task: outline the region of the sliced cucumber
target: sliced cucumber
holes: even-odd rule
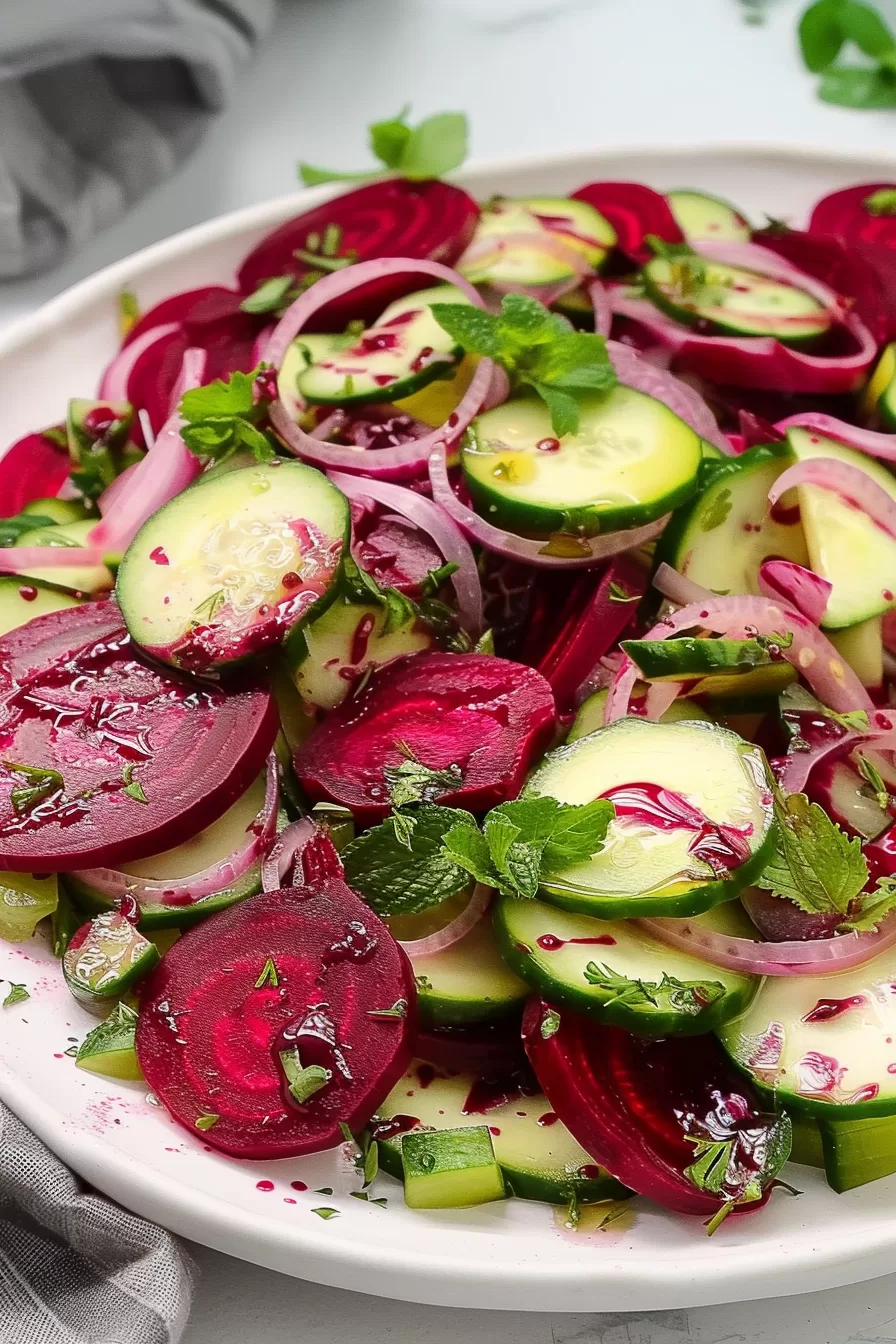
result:
[[[896,1114],[896,995],[896,948],[890,947],[860,966],[833,975],[768,977],[747,1011],[718,1030],[720,1040],[735,1064],[791,1111],[810,1114],[821,1120],[851,1120]]]
[[[86,506],[80,500],[71,500],[54,497],[46,497],[33,500],[23,506],[20,514],[43,518],[57,524],[64,524],[82,520],[86,517],[88,512]]]
[[[539,246],[538,234],[552,236],[574,251],[582,254],[590,267],[598,270],[616,242],[616,233],[609,221],[586,202],[567,198],[533,197],[511,199],[498,197],[482,213],[469,254],[461,259],[458,268],[472,283],[533,286],[553,284],[574,275],[574,267],[553,249]]]
[[[374,1130],[388,1135],[393,1120],[410,1134],[420,1130],[455,1130],[487,1123],[491,1131],[495,1155],[510,1193],[518,1198],[558,1204],[567,1204],[574,1195],[581,1205],[628,1197],[628,1190],[598,1166],[556,1116],[544,1095],[524,1090],[515,1095],[511,1081],[505,1093],[498,1083],[493,1089],[495,1105],[490,1103],[486,1087],[471,1075],[445,1073],[416,1060],[382,1104],[373,1122]],[[390,1174],[399,1178],[403,1176],[401,1147],[404,1134],[400,1132],[379,1140],[380,1165]]]
[[[110,1016],[92,1030],[78,1048],[75,1063],[78,1068],[106,1077],[128,1081],[140,1081],[144,1078],[136,1055],[135,1038],[138,1013],[125,1003],[118,1003]]]
[[[419,291],[394,302],[380,316],[374,326],[363,332],[353,344],[325,355],[297,374],[296,383],[300,396],[309,404],[349,406],[389,401],[408,396],[439,377],[452,377],[464,353],[434,318],[429,305],[436,303],[471,303],[470,297],[454,286],[444,285]]]
[[[114,577],[106,565],[84,566],[74,564],[61,568],[30,568],[23,572],[28,578],[51,585],[61,586],[70,591],[93,594],[110,590],[114,583]],[[40,527],[24,533],[18,538],[17,547],[84,547],[88,545],[89,534],[97,524],[96,518],[85,518],[50,527]]]
[[[834,585],[821,623],[826,627],[837,628],[855,625],[896,606],[896,541],[874,522],[865,511],[848,503],[839,493],[812,484],[798,487],[801,515],[808,548],[810,567]],[[869,457],[810,430],[794,428],[787,431],[787,443],[798,462],[827,458],[842,462],[864,473],[896,501],[896,479],[883,465]]]
[[[691,189],[675,189],[665,194],[672,213],[687,241],[710,240],[749,242],[751,238],[751,227],[746,219],[736,207],[723,199]]]
[[[62,589],[22,577],[3,575],[0,579],[0,637],[40,615],[80,604],[81,599],[73,594]]]
[[[876,691],[883,685],[883,653],[882,616],[876,616],[852,626],[830,632],[828,637],[843,659],[857,675],[863,686]]]
[[[188,670],[208,673],[273,648],[292,630],[319,614],[333,598],[347,548],[350,517],[347,500],[319,471],[300,463],[286,461],[257,465],[205,481],[180,494],[149,519],[126,551],[119,573],[117,595],[131,636],[155,657]]]
[[[139,933],[124,916],[113,910],[99,915],[78,930],[70,940],[62,960],[63,977],[70,990],[79,1003],[94,1012],[102,1012],[130,991],[160,960],[159,949]]]
[[[490,919],[485,918],[460,940],[441,952],[425,956],[411,955],[418,993],[418,1009],[421,1022],[428,1025],[462,1025],[490,1022],[513,1017],[520,1012],[529,992],[528,986],[507,965],[500,954]]]
[[[370,671],[404,655],[416,653],[432,647],[434,640],[432,629],[412,615],[403,625],[391,629],[390,610],[381,604],[359,602],[352,595],[343,593],[315,620],[286,642],[286,658],[296,690],[307,705],[324,710],[331,710],[338,706]]]
[[[86,399],[74,398],[69,401],[66,424],[69,453],[73,465],[72,479],[86,497],[95,501],[129,463],[123,460],[133,418],[133,407],[127,402],[93,401]]]
[[[411,1208],[448,1208],[469,1207],[505,1198],[507,1193],[501,1170],[496,1159],[489,1127],[480,1125],[455,1130],[421,1131],[406,1134],[401,1141],[405,1202]]]
[[[573,742],[605,726],[605,709],[609,691],[599,690],[582,703],[567,737],[567,742]],[[712,721],[705,710],[691,700],[679,696],[663,713],[660,722],[669,723],[688,721]],[[640,688],[636,687],[633,697],[634,702],[643,701],[647,688],[643,684]]]
[[[896,1116],[883,1116],[854,1120],[819,1120],[818,1124],[826,1178],[829,1185],[835,1192],[842,1193],[890,1175],[896,1172]]]
[[[587,1014],[603,1023],[651,1037],[702,1034],[744,1011],[759,985],[757,978],[728,971],[658,942],[629,920],[607,921],[557,909],[542,902],[502,896],[494,916],[498,944],[508,964],[548,1001]],[[730,913],[726,906],[703,917],[708,922],[723,922],[725,931],[749,937],[750,925],[738,904]]]
[[[298,378],[316,362],[324,360],[336,352],[350,346],[355,338],[336,333],[330,334],[304,333],[291,343],[286,352],[277,375],[277,385],[279,398],[294,420],[299,421],[305,408],[298,387]]]
[[[515,398],[477,417],[462,441],[462,465],[467,486],[482,515],[500,527],[537,535],[561,532],[588,535],[639,525],[662,516],[694,494],[701,457],[701,439],[660,401],[620,384],[609,393],[588,395],[581,402],[579,430],[558,440],[552,433],[550,413],[544,402],[534,397]]]
[[[622,646],[647,681],[688,681],[688,696],[707,696],[722,703],[734,699],[740,707],[767,702],[771,709],[782,690],[797,679],[796,671],[782,655],[770,652],[768,640],[735,640],[688,637],[666,641],[623,641]]]
[[[796,503],[796,492],[790,492],[770,514],[767,494],[778,477],[793,463],[786,443],[756,446],[740,456],[720,463],[707,463],[700,474],[700,491],[695,501],[676,512],[657,548],[657,562],[664,561],[702,586],[720,594],[759,594],[758,575],[762,562],[772,557],[785,558],[805,566],[810,563],[798,508],[789,506]]]
[[[863,408],[868,418],[877,418],[886,430],[896,430],[896,342],[889,344],[883,349],[862,397]]]
[[[589,860],[551,874],[542,880],[542,896],[553,905],[606,919],[652,915],[689,916],[731,899],[765,866],[774,843],[772,793],[762,751],[717,724],[693,722],[662,724],[630,717],[551,752],[529,781],[523,795],[549,795],[564,803],[580,804],[609,796],[617,809],[602,850]]]
[[[0,876],[0,939],[15,943],[27,941],[33,934],[39,922],[47,916],[52,916],[59,903],[58,880],[55,874],[45,876],[28,873],[2,872]]]
[[[257,893],[261,888],[261,865],[259,861],[228,883],[222,875],[222,888],[189,902],[181,894],[189,889],[186,879],[225,863],[245,842],[246,834],[253,830],[264,804],[266,783],[263,775],[215,822],[189,840],[168,851],[122,866],[120,871],[140,881],[139,906],[141,931],[184,927]],[[70,873],[65,876],[68,889],[84,912],[97,913],[114,908],[113,903],[89,883],[89,874]]]
[[[787,345],[800,345],[824,335],[832,325],[832,314],[820,301],[794,284],[772,279],[756,272],[702,259],[695,255],[685,262],[655,256],[641,271],[646,295],[662,310],[679,322],[714,332],[748,336],[772,337]]]

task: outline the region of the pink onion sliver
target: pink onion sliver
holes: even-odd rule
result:
[[[573,286],[593,271],[583,251],[579,248],[563,241],[562,237],[552,231],[517,230],[499,235],[481,236],[470,244],[457,263],[458,270],[470,269],[475,271],[477,263],[513,250],[538,252],[571,268]],[[522,290],[536,294],[550,286],[544,285],[505,286],[499,281],[497,285],[486,273],[476,283],[485,283],[502,289],[506,292],[516,292]]]
[[[350,499],[368,497],[398,512],[402,521],[408,521],[430,535],[446,561],[457,563],[458,567],[450,580],[454,588],[463,627],[471,635],[481,634],[483,622],[483,598],[476,559],[463,532],[445,510],[428,498],[400,485],[355,477],[343,473],[329,472],[329,479]]]
[[[264,354],[270,339],[275,329],[275,323],[269,323],[259,332],[253,345],[250,358],[253,369],[264,361]]]
[[[611,330],[613,313],[609,295],[606,289],[599,280],[593,280],[588,285],[588,293],[593,308],[596,333],[608,338]]]
[[[896,434],[886,433],[858,427],[822,413],[812,412],[802,412],[776,422],[775,428],[782,433],[791,428],[802,428],[881,460],[896,463]]]
[[[310,818],[305,817],[292,822],[276,839],[262,862],[262,890],[266,892],[280,890],[284,879],[296,865],[296,861],[305,847],[317,833],[319,828]],[[303,879],[300,866],[294,884],[303,885]]]
[[[450,923],[443,928],[421,939],[407,941],[397,940],[408,955],[414,957],[423,957],[436,954],[455,944],[475,927],[486,914],[492,900],[493,889],[478,882],[469,902],[462,912]]]
[[[822,703],[839,712],[862,710],[874,713],[874,704],[853,670],[843,661],[838,652],[815,625],[799,612],[763,597],[733,596],[695,602],[657,623],[643,638],[650,640],[664,640],[694,628],[712,629],[721,634],[741,635],[747,627],[764,636],[790,633],[794,636],[790,647],[781,646],[782,654],[804,678]],[[604,720],[608,724],[627,714],[633,688],[638,678],[636,665],[626,655],[609,691]]]
[[[205,899],[234,885],[255,865],[259,865],[262,856],[269,847],[275,836],[279,801],[279,789],[276,757],[272,753],[267,762],[265,796],[261,808],[238,845],[230,855],[198,873],[184,877],[151,879],[108,868],[98,868],[78,871],[73,875],[113,902],[126,895],[132,896],[139,904],[165,904],[164,897],[172,892],[176,897],[171,909],[198,904]]]
[[[98,393],[101,399],[113,401],[127,401],[129,380],[134,367],[141,356],[158,341],[166,338],[179,331],[180,327],[175,323],[169,323],[150,328],[121,349],[108,365],[101,378]]]
[[[790,489],[800,486],[811,485],[838,493],[844,502],[865,512],[876,525],[896,540],[896,501],[885,489],[859,468],[832,458],[814,458],[793,464],[773,484],[768,493],[769,502],[772,506]]]
[[[129,477],[127,488],[120,491],[114,512],[107,514],[89,534],[88,541],[106,552],[120,552],[127,547],[145,522],[166,503],[180,493],[201,473],[200,460],[186,447],[180,434],[181,422],[177,407],[184,392],[201,385],[206,361],[205,351],[191,349],[186,351],[181,371],[173,396],[174,409],[149,450]]]
[[[646,718],[657,723],[677,698],[681,687],[681,683],[672,681],[673,682],[656,682],[649,685],[645,703]]]
[[[104,565],[106,551],[95,546],[85,547],[75,546],[0,547],[0,573],[18,575],[23,571],[48,568],[96,567]],[[27,582],[27,578],[23,576],[23,582]]]
[[[137,469],[140,463],[134,463],[113,480],[97,501],[100,514],[103,518],[108,514],[122,494],[128,487],[128,483],[133,474]]]
[[[761,564],[758,574],[758,585],[762,594],[775,600],[784,600],[805,616],[816,625],[821,624],[832,590],[832,584],[813,571],[789,560],[771,558]]]
[[[630,347],[615,341],[608,341],[607,349],[619,379],[624,385],[660,401],[699,435],[728,455],[731,451],[727,438],[719,428],[714,416],[702,397],[690,386],[668,371],[645,359]]]
[[[506,371],[499,364],[493,364],[490,384],[482,406],[482,410],[489,410],[505,402],[510,394],[510,379]]]
[[[450,483],[444,445],[437,445],[429,457],[430,481],[435,502],[443,507],[469,538],[489,551],[529,565],[548,568],[567,569],[591,566],[608,557],[641,546],[661,535],[670,515],[644,526],[582,540],[583,554],[571,557],[543,553],[549,541],[519,536],[496,527],[481,517],[459,499]]]
[[[717,595],[680,573],[664,561],[658,567],[652,579],[652,586],[664,596],[677,605],[682,606],[698,602],[715,601]]]
[[[780,778],[781,786],[786,793],[798,793],[803,791],[815,767],[828,757],[844,752],[862,740],[859,734],[848,732],[841,737],[812,749],[799,751],[792,750],[788,753]]]
[[[837,972],[863,963],[896,943],[896,916],[890,916],[877,933],[848,933],[824,939],[770,943],[729,935],[703,927],[694,921],[685,919],[642,919],[637,922],[644,931],[665,943],[730,970],[761,976],[817,975]]]

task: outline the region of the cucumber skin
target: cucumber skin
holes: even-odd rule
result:
[[[417,1009],[421,1026],[469,1026],[507,1023],[520,1017],[525,1000],[524,994],[519,999],[490,1002],[484,999],[453,999],[433,991],[428,991],[418,985]]]
[[[565,1183],[555,1182],[545,1175],[522,1170],[499,1163],[509,1195],[524,1200],[552,1204],[563,1204],[568,1202],[574,1192],[580,1204],[592,1204],[610,1200],[630,1199],[634,1193],[609,1174],[594,1179],[571,1178]],[[403,1167],[399,1140],[379,1140],[378,1145],[380,1167],[390,1176],[403,1181]]]
[[[303,385],[304,374],[300,374],[297,380],[298,391],[310,406],[358,407],[402,400],[441,379],[450,381],[455,376],[464,353],[461,347],[454,347],[451,361],[437,362],[419,372],[397,380],[388,386],[350,395],[340,394],[331,398],[309,395]]]
[[[504,925],[500,915],[506,902],[517,898],[502,897],[496,907],[493,922],[498,945],[508,965],[550,1003],[582,1013],[605,1025],[619,1027],[635,1035],[652,1039],[670,1036],[704,1035],[745,1012],[758,990],[760,982],[758,977],[744,993],[731,992],[698,1016],[692,1017],[650,1010],[635,1011],[617,1000],[602,1004],[594,993],[578,992],[547,974],[535,961],[519,950],[516,940]],[[712,981],[713,966],[707,962],[707,980]]]
[[[162,906],[142,907],[137,927],[143,933],[158,929],[176,929],[188,927],[261,891],[261,867],[254,867],[234,886],[213,894],[191,906]],[[80,910],[91,916],[115,909],[115,904],[80,880],[74,873],[67,873],[63,880],[66,891]]]
[[[783,337],[772,329],[760,331],[732,322],[721,321],[717,318],[705,318],[700,311],[683,308],[668,299],[662,289],[649,275],[649,263],[640,272],[646,296],[658,310],[682,326],[696,328],[705,322],[710,329],[700,332],[704,335],[730,336],[762,339],[769,336],[788,348],[803,349],[828,334],[832,323],[820,330],[811,331],[805,335]]]

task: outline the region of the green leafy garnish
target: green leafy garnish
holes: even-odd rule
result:
[[[50,527],[55,526],[55,520],[41,515],[29,514],[21,514],[8,518],[0,519],[0,548],[12,547],[16,545],[23,534],[36,528]]]
[[[12,1007],[29,999],[30,993],[24,984],[8,982],[10,987],[2,1003],[2,1008]]]
[[[199,1130],[204,1132],[209,1130],[215,1126],[221,1118],[219,1114],[213,1113],[203,1113],[194,1120],[194,1127]]]
[[[549,408],[553,432],[561,437],[578,430],[581,396],[612,390],[618,380],[602,335],[574,330],[569,322],[526,295],[512,294],[503,297],[500,313],[494,315],[470,305],[436,303],[430,307],[436,321],[467,352],[496,360],[510,376],[512,388],[528,387],[535,391]]]
[[[124,769],[122,778],[125,786],[122,793],[143,804],[148,804],[149,801],[145,793],[142,783],[138,780],[134,779],[134,773],[135,767],[133,763],[128,763]]]
[[[295,279],[291,274],[287,274],[265,280],[252,294],[243,299],[240,305],[240,310],[254,314],[264,314],[278,310],[295,283]]]
[[[254,986],[257,989],[267,987],[278,988],[280,983],[279,976],[275,963],[272,958],[268,958]]]
[[[321,1065],[302,1066],[296,1050],[280,1052],[281,1066],[286,1077],[290,1094],[298,1104],[303,1105],[326,1086],[330,1081],[332,1074]]]
[[[685,982],[665,974],[660,982],[650,982],[639,979],[631,979],[602,964],[589,961],[583,976],[588,983],[611,994],[610,1003],[619,1003],[632,1008],[650,1007],[686,1016],[696,1016],[725,996],[724,984],[716,981],[704,982],[693,981]]]
[[[340,1215],[337,1209],[330,1207],[317,1207],[310,1210],[316,1215],[325,1220],[329,1220]]]
[[[5,761],[1,763],[6,769],[22,777],[25,782],[14,785],[9,796],[12,806],[17,815],[22,815],[30,811],[48,798],[64,789],[64,778],[57,770]]]
[[[81,919],[75,910],[67,893],[60,888],[58,895],[58,903],[51,916],[51,938],[53,954],[59,959],[63,957],[74,934],[81,925]]]
[[[391,1007],[382,1009],[367,1010],[366,1015],[379,1019],[403,1019],[407,1017],[408,1009],[408,1004],[406,1000],[402,998],[395,1001]]]
[[[639,601],[639,594],[630,594],[623,585],[615,581],[611,581],[609,588],[609,601],[616,603],[623,603],[625,604]]]
[[[474,646],[474,652],[491,656],[495,656],[495,642],[493,629],[489,628],[479,638]]]
[[[612,804],[602,798],[583,805],[563,804],[548,796],[524,798],[498,806],[487,815],[482,832],[468,825],[455,827],[445,836],[444,853],[448,858],[480,881],[508,895],[529,898],[536,896],[541,877],[578,862],[584,862],[600,850],[614,812]]]
[[[392,806],[398,808],[415,803],[435,803],[443,794],[457,790],[463,784],[463,773],[458,765],[452,764],[444,769],[436,769],[427,766],[418,760],[411,748],[405,742],[397,742],[396,745],[405,758],[399,766],[388,766],[383,769],[384,776],[389,787]]]
[[[789,900],[804,912],[847,915],[851,904],[868,882],[868,866],[862,854],[860,839],[848,836],[831,820],[823,809],[802,794],[780,795],[776,798],[777,848],[770,862],[757,880],[757,884],[777,897]]]
[[[378,1145],[372,1136],[369,1126],[358,1133],[353,1133],[345,1122],[339,1122],[339,1127],[345,1140],[355,1148],[354,1165],[363,1178],[363,1187],[365,1191],[375,1180],[379,1172]]]
[[[470,884],[470,874],[443,851],[443,841],[451,830],[467,829],[478,834],[474,818],[462,810],[424,804],[414,808],[410,833],[403,827],[401,817],[391,816],[350,843],[341,854],[347,882],[381,917],[419,913],[465,890]]]
[[[547,1040],[554,1036],[559,1029],[561,1021],[560,1015],[555,1009],[551,1008],[546,1011],[542,1019],[540,1027],[540,1032],[542,1039]]]
[[[857,760],[858,771],[870,786],[876,802],[883,811],[887,811],[890,803],[890,796],[886,784],[877,768],[868,760],[860,756]]]
[[[410,109],[407,105],[396,117],[372,124],[369,128],[369,142],[371,151],[384,168],[352,173],[322,169],[300,162],[299,173],[304,185],[311,186],[334,181],[362,181],[381,174],[385,170],[412,181],[421,181],[441,177],[460,166],[467,156],[468,126],[466,115],[459,113],[447,112],[429,116],[413,128],[407,121]]]
[[[807,69],[822,76],[818,92],[822,100],[836,105],[859,109],[879,109],[896,107],[896,37],[877,9],[858,0],[817,0],[804,11],[799,24],[799,40],[802,57]],[[874,63],[863,66],[835,64],[843,49],[850,42]],[[885,201],[883,213],[889,212]]]
[[[712,531],[723,525],[731,511],[733,504],[731,489],[725,487],[713,499],[711,505],[700,517],[700,530],[705,533]]]
[[[221,463],[241,451],[249,452],[256,462],[270,462],[277,454],[277,442],[269,432],[258,427],[266,422],[269,405],[268,396],[259,394],[257,380],[266,370],[261,364],[249,373],[235,371],[228,380],[217,380],[205,386],[184,392],[178,411],[185,422],[180,435],[190,450],[207,461]]]

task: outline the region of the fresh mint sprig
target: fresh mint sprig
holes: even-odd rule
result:
[[[507,371],[513,388],[529,387],[541,397],[550,411],[553,432],[560,437],[578,430],[581,396],[610,391],[618,382],[603,335],[576,331],[568,321],[528,295],[510,294],[503,297],[500,313],[491,314],[469,304],[431,304],[432,315],[442,328],[468,353],[490,358]]]
[[[460,166],[468,154],[468,123],[465,115],[457,112],[437,113],[412,126],[407,122],[411,107],[406,105],[396,117],[373,123],[369,127],[369,146],[374,157],[380,161],[382,168],[358,172],[345,172],[318,168],[303,162],[299,164],[299,176],[306,187],[337,181],[363,181],[381,174],[384,170],[411,181],[423,181],[441,177]]]
[[[221,463],[240,451],[249,452],[256,462],[270,462],[277,454],[277,443],[272,434],[261,426],[266,425],[271,389],[265,385],[270,371],[261,365],[248,373],[235,371],[228,380],[217,380],[207,385],[185,392],[181,400],[179,410],[184,423],[181,429],[181,438],[191,451],[208,462]]]
[[[857,109],[883,109],[896,107],[896,37],[877,9],[858,0],[817,0],[802,13],[798,31],[801,54],[807,69],[822,76],[817,94],[822,100],[835,105]],[[851,44],[874,63],[865,66],[836,64],[846,44]]]

